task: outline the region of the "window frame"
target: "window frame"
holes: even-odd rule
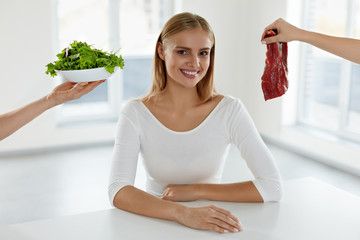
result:
[[[308,59],[307,52],[310,49],[315,47],[308,44],[302,44],[300,51],[300,75],[297,114],[297,124],[310,129],[311,130],[324,133],[330,136],[334,136],[338,138],[355,142],[360,143],[360,134],[352,131],[347,127],[350,110],[349,103],[350,105],[350,94],[352,65],[355,64],[345,59],[340,59],[341,63],[340,88],[339,91],[339,100],[337,108],[339,112],[340,117],[335,130],[327,129],[320,123],[308,120],[304,113],[304,107],[306,99],[305,93],[306,83],[307,82],[306,75],[307,70],[306,67]],[[354,37],[355,29],[354,27],[355,21],[356,8],[354,8],[355,0],[346,0],[347,4],[346,34],[344,37]],[[307,19],[311,17],[306,13],[309,6],[306,5],[313,0],[305,0],[303,8],[303,26],[306,30],[310,28]]]

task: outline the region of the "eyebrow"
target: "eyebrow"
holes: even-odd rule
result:
[[[175,48],[185,49],[188,50],[193,50],[191,48],[180,46],[175,46]],[[203,51],[204,50],[211,50],[211,48],[207,47],[205,48],[203,48],[199,49]]]

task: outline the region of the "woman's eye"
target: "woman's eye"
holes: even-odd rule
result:
[[[185,55],[187,53],[186,50],[180,50],[176,53],[182,54],[180,55]]]
[[[200,52],[201,57],[202,56],[204,56],[208,55],[208,52],[207,51],[202,51],[204,52]]]

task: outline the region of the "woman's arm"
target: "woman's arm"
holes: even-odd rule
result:
[[[253,183],[254,182],[248,181],[244,182],[225,184],[204,184],[182,185],[169,185],[165,190],[161,198],[165,200],[176,201],[194,201],[204,199],[215,201],[247,202],[263,202],[263,199]]]
[[[77,83],[66,82],[58,86],[48,95],[38,100],[17,109],[13,111],[0,115],[0,141],[7,137],[32,120],[47,110],[55,106],[65,102],[71,100],[77,99],[93,90],[96,87],[104,81],[98,81],[96,82],[86,83],[82,83],[75,85]]]
[[[289,42],[295,40],[305,42],[326,51],[351,61],[355,63],[360,64],[360,40],[351,38],[339,37],[332,36],[309,31],[304,30],[296,27],[290,24],[284,20],[280,18],[265,28],[263,35],[262,33],[261,41],[267,44],[277,42]],[[278,33],[276,36],[270,37],[265,38],[265,32],[271,29],[276,29]]]
[[[214,206],[196,207],[192,208],[173,202],[162,200],[132,186],[124,186],[116,195],[113,202],[114,206],[120,209],[145,216],[169,220],[176,221],[188,227],[196,229],[209,230],[221,233],[229,232],[237,232],[243,230],[238,219],[228,211]]]
[[[221,201],[244,202],[257,202],[280,201],[282,194],[282,180],[276,163],[271,153],[263,141],[256,128],[251,118],[244,105],[238,100],[234,100],[224,117],[227,121],[229,140],[232,143],[239,149],[242,157],[246,162],[255,179],[251,181],[231,183],[229,184],[205,184],[183,185],[170,185],[163,193],[162,199],[177,201],[191,201],[200,199],[204,199]]]
[[[29,104],[11,112],[0,115],[0,140],[2,140],[10,135],[29,122],[51,107],[50,103],[47,101],[46,96],[42,98]]]

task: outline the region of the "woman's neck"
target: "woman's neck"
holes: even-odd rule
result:
[[[182,110],[192,108],[192,107],[197,106],[202,102],[198,94],[196,86],[193,88],[187,88],[169,85],[164,89],[164,91],[162,94],[163,99],[167,101],[165,102],[170,105],[167,106],[173,108],[171,109],[175,109]]]

